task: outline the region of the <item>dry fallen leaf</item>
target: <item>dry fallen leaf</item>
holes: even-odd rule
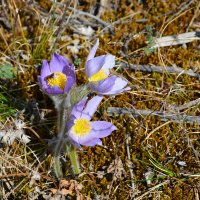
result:
[[[107,170],[107,173],[111,173],[115,174],[113,176],[113,180],[122,179],[123,179],[123,177],[125,174],[125,170],[123,166],[123,165],[122,161],[119,157],[115,159],[110,165]]]

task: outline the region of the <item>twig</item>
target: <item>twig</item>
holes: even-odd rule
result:
[[[23,177],[21,176],[29,177],[27,176],[31,174],[29,173],[16,173],[12,174],[0,175],[0,179],[6,179],[10,177],[17,177],[15,176],[19,177]]]
[[[119,24],[125,20],[129,18],[131,18],[136,15],[140,14],[141,12],[140,11],[138,12],[132,13],[129,15],[121,18],[113,22],[112,23],[101,30],[100,33],[104,32],[105,30],[114,26],[118,24]]]
[[[164,28],[162,28],[161,34],[162,36],[164,32],[170,23],[171,23],[179,18],[184,15],[191,10],[193,9],[191,8],[187,8],[190,6],[188,5],[184,5],[184,3],[182,7],[178,7],[180,8],[178,12],[166,21],[166,26],[165,24]],[[194,0],[190,1],[192,0],[188,0],[192,3]]]
[[[178,16],[182,14],[180,13],[182,13],[186,10],[190,8],[189,7],[193,2],[194,4],[194,0],[188,0],[187,2],[183,2],[182,5],[181,3],[177,9],[177,12],[168,19],[167,20],[165,23],[168,23]]]
[[[120,63],[120,66],[122,69],[130,67],[129,68],[135,71],[142,71],[152,73],[150,72],[166,73],[164,72],[179,74],[183,74],[188,75],[193,77],[197,77],[200,81],[200,75],[199,73],[195,73],[192,69],[186,70],[183,69],[183,68],[172,66],[164,66],[166,67],[160,66],[143,65],[128,64],[126,63]]]
[[[156,48],[169,46],[183,44],[191,42],[195,40],[200,40],[199,33],[200,32],[187,32],[189,33],[184,33],[176,35],[169,36],[165,36],[160,38],[154,38],[155,45],[154,45],[149,48]]]
[[[91,14],[90,13],[79,10],[76,9],[72,7],[68,7],[68,9],[75,11],[80,15],[84,15],[94,19],[103,25],[107,27],[108,26],[110,26],[110,24],[102,20],[98,17]]]
[[[74,11],[75,14],[73,16],[76,14],[78,14],[79,19],[83,20],[83,17],[79,17],[82,15],[89,17],[96,20],[98,22],[104,26],[107,27],[107,26],[110,27],[111,32],[112,30],[112,28],[110,26],[110,24],[104,21],[98,17],[94,15],[93,15],[90,13],[79,10],[73,7],[67,7],[67,9]],[[43,16],[41,17],[45,18],[49,17],[47,16],[49,15],[42,10],[41,9],[39,5],[35,0],[34,2],[34,5],[36,8],[37,6]],[[61,7],[63,7],[63,3],[59,2],[57,2],[57,5]],[[58,13],[57,15],[55,12],[54,16],[56,17],[60,17]],[[74,26],[73,20],[75,20],[71,18],[70,21]],[[65,23],[64,21],[63,26],[65,26],[66,22]],[[98,24],[92,24],[96,26]],[[68,22],[67,19],[66,21]],[[66,17],[65,18],[66,20]]]
[[[150,190],[146,192],[140,196],[136,198],[133,199],[136,200],[140,200],[144,198],[145,196],[149,194],[154,190],[164,185],[169,183],[170,181],[171,180],[168,180],[164,181],[165,182],[159,184],[155,186],[150,189],[148,189]]]
[[[170,120],[177,123],[198,123],[196,124],[200,125],[200,117],[196,116],[190,116],[190,115],[174,113],[157,111],[149,110],[145,110],[126,108],[112,107],[108,107],[107,111],[110,116],[114,115],[115,114],[117,116],[127,114],[132,116],[137,117],[144,115],[149,116],[156,116],[160,117],[162,121],[165,121]]]
[[[200,98],[199,98],[195,100],[194,100],[184,104],[185,105],[175,106],[170,106],[170,109],[175,109],[173,110],[179,111],[189,108],[190,108],[194,106],[198,106],[196,105],[200,104]]]
[[[200,4],[200,2],[199,2],[194,12],[194,14],[186,30],[187,33],[190,27],[193,23],[196,17],[197,18],[199,14]]]

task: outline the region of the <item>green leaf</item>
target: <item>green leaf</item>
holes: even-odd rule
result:
[[[0,78],[3,79],[12,79],[14,76],[13,70],[13,66],[9,64],[3,64],[5,65],[0,65]]]
[[[81,58],[76,58],[74,61],[74,65],[77,66],[79,66],[80,65],[82,61],[81,62]]]

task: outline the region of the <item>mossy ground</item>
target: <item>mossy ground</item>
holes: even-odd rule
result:
[[[0,187],[2,191],[2,198],[15,199],[28,199],[28,194],[32,193],[32,197],[42,199],[44,195],[52,192],[52,188],[58,189],[60,185],[52,170],[52,157],[51,152],[45,144],[46,139],[52,138],[56,131],[56,121],[54,108],[49,98],[42,93],[37,84],[37,76],[40,72],[40,67],[43,59],[50,59],[54,51],[66,56],[71,62],[75,62],[77,73],[78,85],[86,81],[83,71],[84,63],[90,49],[96,38],[100,38],[100,45],[97,55],[109,53],[115,55],[117,66],[113,72],[127,79],[132,90],[114,97],[106,97],[95,117],[100,120],[112,121],[118,128],[110,137],[103,139],[104,147],[85,147],[79,153],[82,170],[81,175],[77,177],[72,174],[67,156],[63,158],[63,170],[65,174],[64,180],[73,181],[64,189],[71,190],[68,199],[138,199],[170,199],[191,200],[199,198],[200,177],[199,170],[199,124],[171,120],[163,121],[159,116],[147,115],[135,116],[131,115],[109,116],[107,112],[107,107],[115,107],[177,113],[176,109],[172,109],[199,98],[199,92],[200,86],[198,78],[180,74],[164,73],[133,71],[129,68],[129,64],[156,65],[161,67],[170,66],[177,66],[185,69],[192,69],[196,73],[200,73],[200,51],[199,41],[194,41],[185,45],[170,46],[157,49],[149,49],[153,42],[152,38],[189,32],[199,30],[199,1],[177,1],[173,0],[165,1],[129,1],[125,0],[115,1],[78,1],[77,6],[70,0],[66,5],[65,1],[52,2],[47,0],[42,1],[38,0],[27,3],[26,1],[10,0],[0,7],[1,13],[0,40],[1,64],[7,62],[12,64],[16,75],[15,79],[7,80],[1,79],[1,93],[12,102],[6,102],[6,105],[24,112],[19,114],[24,116],[27,126],[27,134],[31,136],[31,142],[26,147],[16,142],[9,146],[5,146],[0,149],[1,165],[4,169],[0,174]],[[199,104],[180,111],[180,113],[195,117],[199,115]],[[78,29],[81,25],[92,27],[94,34],[89,36],[83,36]],[[41,178],[30,187],[31,170],[39,171]],[[113,24],[109,28],[91,16],[95,15],[108,24]],[[68,8],[70,6],[92,15],[87,16]],[[127,68],[120,68],[120,62],[127,63]],[[82,185],[80,190],[77,186],[69,188],[71,184]],[[2,123],[8,123],[4,116]],[[77,48],[77,52],[73,52],[73,47]],[[106,4],[101,7],[100,2]],[[65,21],[61,20],[65,14]],[[17,117],[18,113],[11,117]]]

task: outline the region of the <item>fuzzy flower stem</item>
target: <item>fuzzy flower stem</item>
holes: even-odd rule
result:
[[[62,169],[60,161],[60,156],[61,152],[65,146],[65,144],[71,161],[72,168],[75,174],[79,174],[80,172],[80,166],[77,153],[75,147],[65,140],[65,134],[67,131],[66,122],[69,117],[70,109],[67,110],[63,108],[63,104],[62,106],[59,106],[64,109],[57,109],[58,111],[58,140],[56,144],[54,155],[54,169],[57,177],[60,178],[63,176]]]
[[[69,144],[68,143],[67,149],[68,147],[68,154],[70,158],[72,167],[74,174],[79,174],[81,172],[80,167],[80,165],[76,149],[73,145]]]
[[[58,117],[57,121],[58,129],[58,133],[61,133],[62,128],[63,124],[62,126],[63,121],[64,111],[64,109],[58,109],[58,115],[57,119]],[[59,135],[58,134],[58,136],[59,136]]]
[[[57,109],[58,113],[58,140],[55,148],[54,157],[54,169],[57,177],[60,178],[63,176],[61,167],[60,158],[61,151],[63,147],[64,143],[64,142],[63,138],[64,140],[65,130],[65,114],[64,109],[62,104],[61,103],[60,108]]]
[[[54,157],[54,168],[56,175],[58,178],[62,177],[63,174],[62,173],[61,165],[60,160],[60,153],[62,149],[63,145],[64,130],[63,129],[63,113],[64,113],[63,109],[59,109],[61,110],[58,110],[58,141],[55,148]]]
[[[59,178],[63,176],[61,166],[59,155],[60,155],[60,149],[56,148],[55,154],[53,159],[54,161],[54,170],[56,174],[56,177]]]

